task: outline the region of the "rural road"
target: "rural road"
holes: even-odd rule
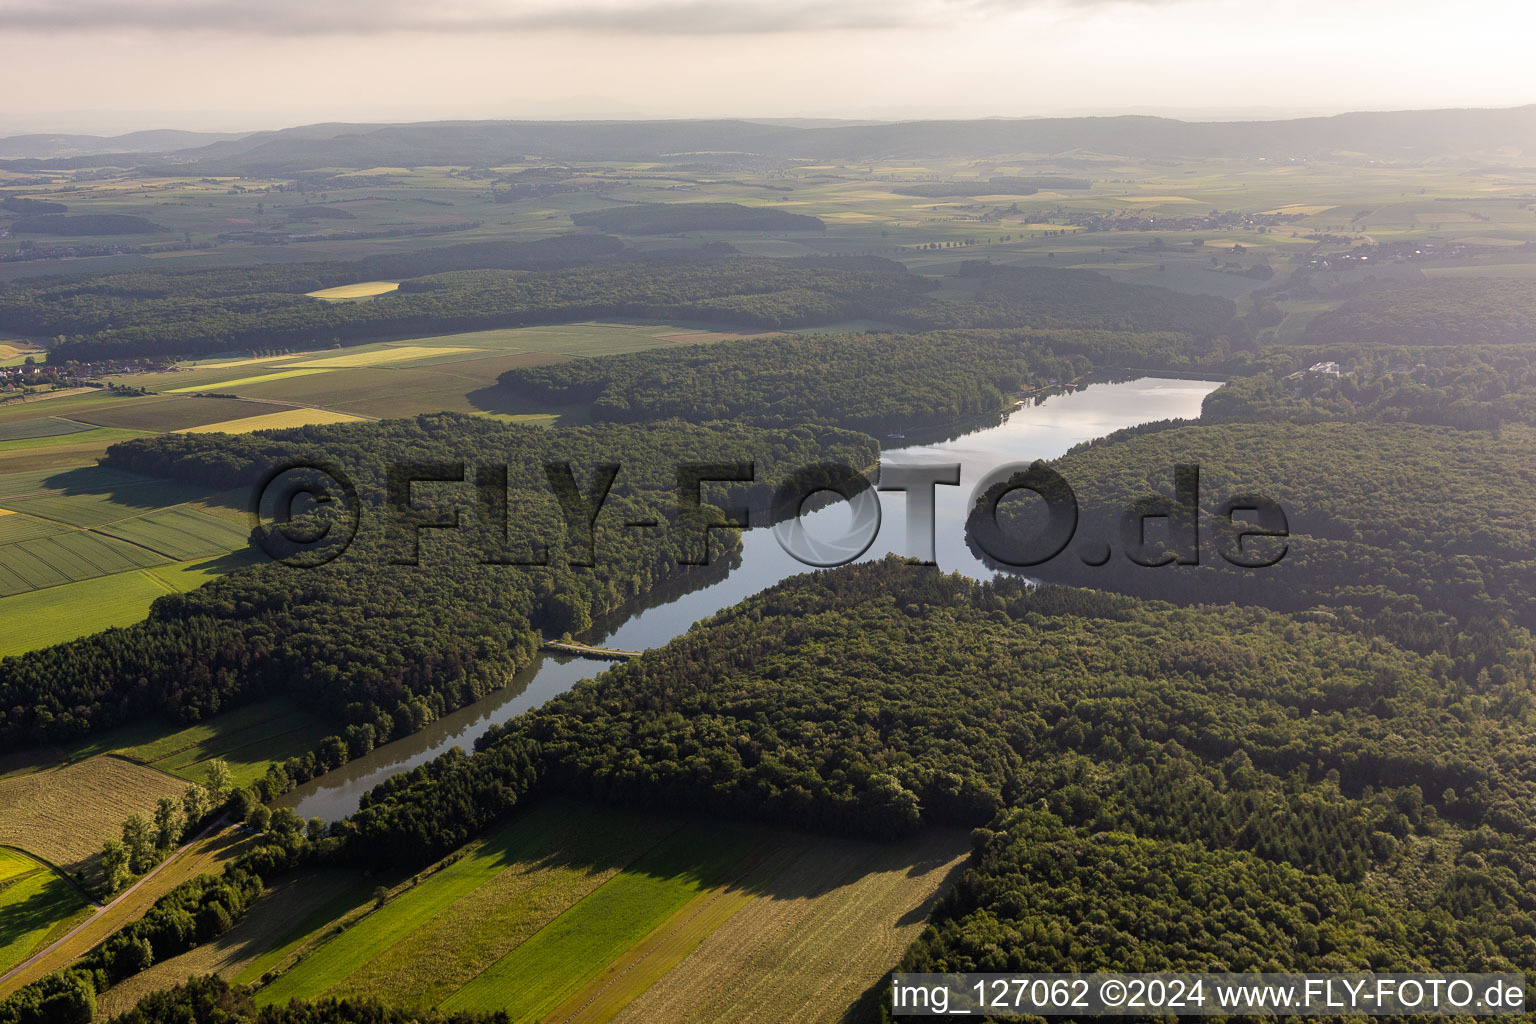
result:
[[[0,998],[51,971],[67,965],[119,929],[142,914],[160,896],[218,859],[243,837],[236,836],[232,844],[219,834],[229,823],[222,817],[179,848],[149,872],[74,928],[0,977]]]

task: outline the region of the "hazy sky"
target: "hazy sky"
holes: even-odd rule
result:
[[[751,116],[880,118],[1162,112],[1196,117],[1275,116],[1360,109],[1512,105],[1536,101],[1531,49],[1536,33],[1536,2],[1523,0],[1063,0],[230,0],[0,0],[8,100],[0,109],[0,131],[122,131],[156,126],[240,130],[326,121],[523,117]]]

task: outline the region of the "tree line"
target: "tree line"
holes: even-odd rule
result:
[[[703,252],[603,259],[551,268],[449,270],[405,279],[398,290],[364,303],[331,303],[296,291],[297,284],[336,280],[336,273],[292,270],[261,271],[243,286],[226,271],[187,280],[157,275],[120,275],[43,285],[19,284],[0,290],[0,326],[18,333],[64,339],[49,349],[50,362],[209,354],[239,349],[278,349],[330,343],[355,344],[389,335],[429,334],[615,316],[691,320],[767,328],[803,326],[869,316],[907,298],[917,285],[900,265],[883,260],[761,259]],[[261,290],[270,278],[282,290]]]
[[[1394,345],[1499,344],[1528,343],[1536,334],[1536,299],[1527,280],[1490,278],[1432,280],[1407,287],[1384,285],[1348,300],[1335,309],[1321,313],[1309,322],[1303,339],[1308,343],[1377,343]]]
[[[1102,368],[1132,366],[1177,370],[1247,369],[1248,353],[1197,343],[1193,336],[1171,332],[1138,333],[1060,328],[1054,330],[879,332],[744,339],[571,361],[509,371],[499,379],[504,387],[533,401],[563,406],[582,404],[597,422],[639,422],[673,417],[695,422],[732,418],[767,426],[819,422],[876,433],[936,426],[1001,411],[1022,392],[1074,381]]]
[[[818,426],[769,431],[731,424],[702,427],[676,423],[546,430],[451,413],[378,423],[313,427],[234,438],[168,435],[119,444],[103,460],[109,468],[248,492],[273,469],[293,462],[340,467],[354,482],[365,510],[357,538],[345,554],[321,568],[303,569],[271,561],[240,570],[189,593],[160,598],[143,623],[0,660],[0,737],[9,746],[65,742],[147,715],[191,723],[258,695],[287,694],[338,723],[338,733],[289,765],[302,781],[484,696],[530,662],[543,638],[580,633],[601,616],[642,600],[654,590],[680,588],[711,577],[702,565],[704,534],[679,507],[677,466],[687,463],[753,463],[756,480],[702,486],[699,517],[720,516],[716,504],[766,507],[781,479],[803,466],[830,459],[861,468],[874,463],[877,448],[868,436]],[[462,515],[461,530],[396,530],[387,506],[391,465],[463,463],[463,483],[416,485],[414,500],[422,518]],[[570,464],[573,481],[588,494],[599,466],[618,463],[620,471],[587,539],[582,518],[570,519],[551,484],[545,464]],[[627,529],[624,522],[656,518],[658,529]],[[714,531],[716,547],[737,544]],[[409,563],[420,538],[421,564]]]

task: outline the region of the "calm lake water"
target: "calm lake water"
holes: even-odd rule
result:
[[[1203,398],[1220,385],[1211,381],[1145,378],[1129,382],[1100,384],[1026,403],[996,423],[936,443],[887,439],[882,458],[882,464],[960,463],[961,485],[936,487],[936,559],[941,569],[985,580],[996,573],[975,558],[966,544],[964,526],[978,486],[1015,464],[1059,457],[1072,446],[1125,427],[1165,419],[1198,416]],[[278,804],[295,807],[302,816],[336,820],[355,812],[360,796],[388,776],[433,759],[456,745],[472,751],[475,740],[493,726],[544,702],[610,666],[597,660],[542,656],[499,691],[432,724],[427,729],[388,744],[287,794]],[[589,641],[599,645],[635,651],[663,645],[700,621],[788,577],[811,570],[785,552],[770,529],[753,529],[744,535],[740,565],[719,581],[632,614]],[[897,491],[880,493],[882,523],[875,542],[860,560],[917,553],[907,544],[905,497]],[[819,539],[835,536],[852,520],[847,504],[839,503],[803,517],[808,534]]]

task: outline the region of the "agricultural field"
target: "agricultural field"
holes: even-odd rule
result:
[[[331,730],[316,717],[285,700],[273,698],[214,716],[206,721],[141,742],[115,747],[113,754],[195,783],[205,781],[208,762],[219,758],[226,762],[236,785],[246,785],[263,775],[269,765],[312,749]]]
[[[246,785],[264,774],[269,765],[312,749],[330,730],[323,722],[284,699],[272,699],[238,708],[180,729],[155,721],[142,721],[103,733],[70,750],[53,750],[30,765],[0,777],[0,834],[6,842],[71,874],[81,872],[90,886],[97,881],[96,857],[104,840],[118,835],[123,820],[135,813],[150,814],[160,796],[179,797],[189,782],[204,782],[209,761],[225,760],[235,785]],[[11,855],[0,848],[0,885],[7,885],[5,872],[12,870]]]
[[[324,371],[319,369],[286,369],[228,380],[219,381],[208,385],[193,385],[166,390],[166,394],[183,394],[205,390],[230,390],[252,385],[306,375]]]
[[[0,440],[0,454],[46,448],[53,448],[66,445],[75,446],[87,444],[107,444],[137,436],[141,436],[143,432],[91,426],[81,424],[78,429],[57,430],[41,435]],[[22,423],[7,425],[13,433],[27,429]]]
[[[141,620],[157,597],[190,589],[244,564],[250,527],[237,513],[208,503],[208,495],[195,488],[89,467],[55,472],[50,470],[0,474],[0,657]]]
[[[249,417],[187,428],[186,433],[218,433],[241,434],[264,430],[282,429],[301,426],[360,421],[362,417],[324,409],[296,408]]]
[[[676,1024],[725,1020],[766,1024],[783,1020],[786,1004],[803,1008],[803,1020],[817,1020],[816,1008],[826,1008],[825,1019],[838,1020],[842,1010],[864,999],[920,933],[934,900],[969,856],[968,836],[940,831],[894,847],[829,839],[815,843],[774,879],[771,888],[729,918],[653,984],[624,1001],[610,994],[605,1005],[623,1007],[612,1019],[628,1024]],[[611,1019],[586,1012],[567,1020],[591,1021]]]
[[[158,564],[166,560],[163,556],[137,545],[115,540],[110,536],[86,530],[76,530],[5,544],[0,551],[0,598],[118,574]]]
[[[46,865],[18,852],[0,847],[0,975],[6,972],[67,929],[88,911],[88,905],[73,886]]]
[[[392,890],[383,907],[360,906],[334,920],[307,922],[308,934],[291,934],[278,949],[251,962],[236,980],[272,979],[257,994],[263,1004],[322,994],[354,995],[446,1010],[505,1010],[513,1021],[607,1020],[629,1007],[645,1019],[668,1012],[678,998],[725,1003],[729,995],[793,978],[835,1020],[890,968],[920,926],[925,908],[970,849],[966,836],[944,834],[897,846],[828,841],[756,827],[611,809],[553,799],[530,808],[492,836]],[[753,1004],[745,1002],[703,1019],[733,1019]],[[723,982],[712,978],[723,957],[735,965]],[[661,1009],[643,1009],[647,997]]]
[[[43,354],[43,348],[31,342],[20,340],[0,340],[0,367],[7,367],[23,365],[29,357],[41,361]]]
[[[36,419],[15,421],[0,423],[0,444],[16,441],[62,436],[92,430],[91,425],[50,416],[44,416]]]
[[[252,843],[250,834],[234,828],[227,828],[194,841],[129,890],[78,924],[78,929],[64,941],[0,984],[0,998],[52,971],[67,966],[132,921],[143,915],[156,900],[181,883],[200,874],[220,872]]]
[[[319,869],[281,878],[262,895],[257,905],[228,932],[216,939],[163,962],[114,986],[98,998],[98,1015],[104,1019],[127,1011],[145,994],[180,983],[190,975],[217,974],[232,981],[294,928],[301,928],[317,914],[338,915],[368,901],[375,882],[359,873],[332,869]]]
[[[381,418],[444,410],[504,416],[549,414],[550,410],[530,409],[500,391],[499,376],[511,369],[567,359],[626,353],[681,344],[699,344],[739,337],[756,336],[756,332],[722,331],[709,326],[631,321],[595,321],[578,323],[479,331],[396,340],[342,349],[184,363],[171,371],[130,375],[117,380],[151,390],[159,397],[179,397],[187,401],[237,401],[206,397],[238,395],[237,399],[272,411],[272,402],[308,406],[246,421],[209,419],[177,428],[193,432],[238,432],[343,420],[332,418]]]
[[[7,843],[39,858],[74,876],[78,871],[93,885],[97,870],[96,859],[104,840],[118,836],[122,821],[135,813],[151,814],[160,796],[180,796],[186,785],[184,780],[116,756],[98,755],[70,764],[0,778],[0,831]]]
[[[311,297],[334,301],[343,300],[359,300],[366,299],[397,290],[399,285],[398,281],[370,281],[334,287],[306,293]]]
[[[0,403],[0,475],[46,469],[62,470],[92,465],[112,443],[153,433],[178,431],[214,423],[231,423],[267,415],[292,413],[291,405],[202,396],[139,394],[91,388],[61,390]]]
[[[246,563],[240,554],[165,564],[0,598],[0,620],[6,624],[0,635],[0,657],[61,643],[113,627],[127,626],[145,619],[153,602],[166,594],[189,591]],[[4,520],[0,520],[0,537],[4,532]]]

